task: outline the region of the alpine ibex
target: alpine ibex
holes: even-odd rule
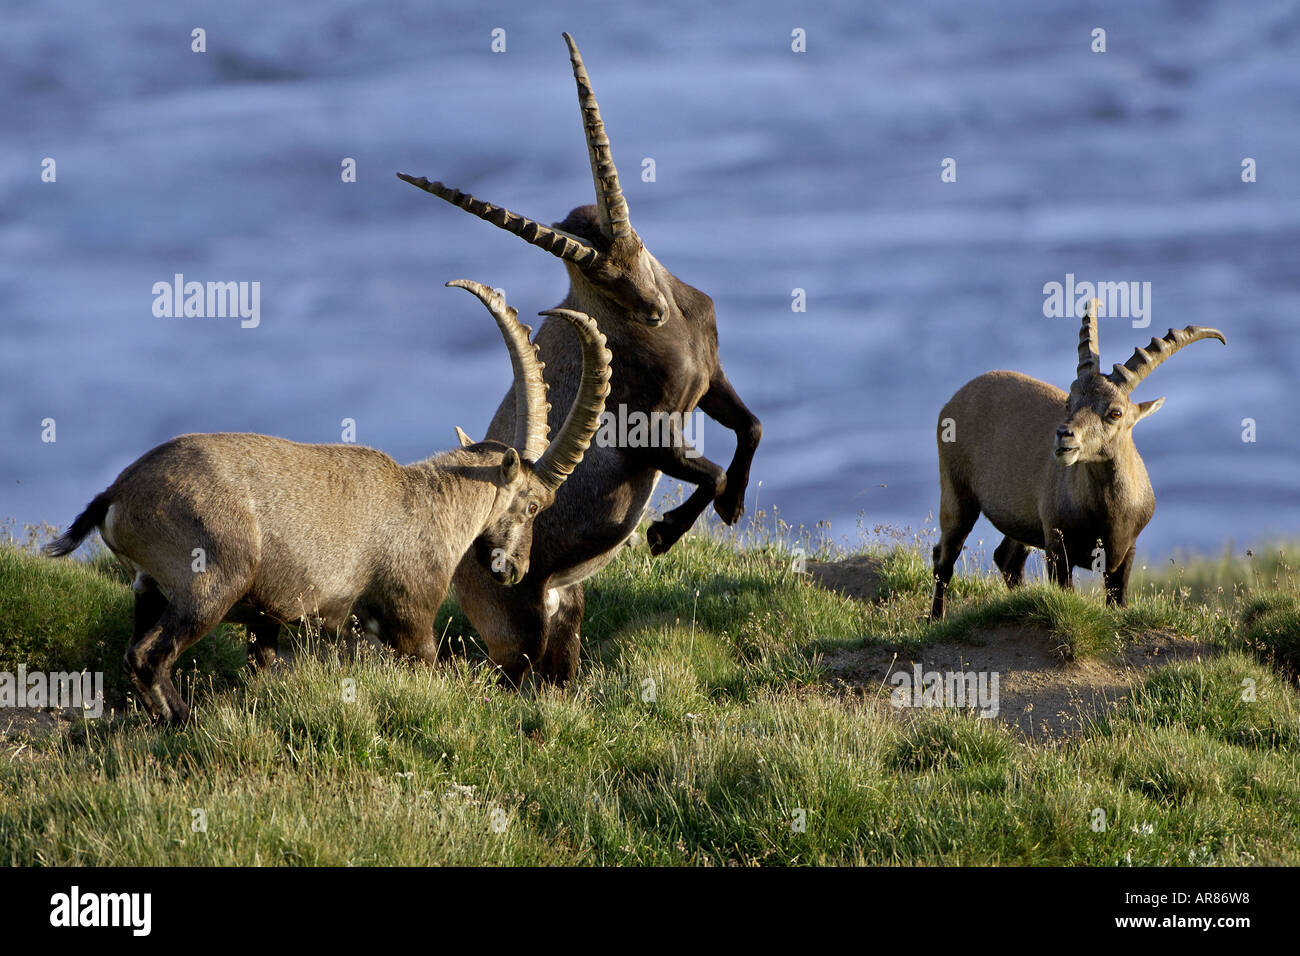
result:
[[[652,554],[663,554],[687,531],[711,502],[727,524],[740,518],[750,465],[761,436],[761,425],[736,394],[720,366],[713,300],[669,273],[645,247],[633,228],[597,102],[577,47],[566,32],[595,187],[596,204],[579,207],[552,228],[442,184],[398,173],[400,178],[555,255],[564,262],[571,283],[563,307],[584,311],[599,322],[617,362],[608,405],[679,422],[697,407],[737,435],[737,448],[727,471],[694,452],[674,425],[670,447],[594,447],[535,527],[529,575],[513,589],[504,589],[473,562],[462,562],[454,579],[458,599],[508,680],[518,685],[534,666],[541,677],[563,683],[576,673],[584,603],[582,581],[607,563],[637,527],[661,473],[698,486],[688,499],[651,526],[646,537]],[[536,336],[548,359],[544,375],[553,395],[566,398],[575,392],[579,375],[578,355],[570,336],[556,323],[545,322]],[[499,439],[515,428],[517,388],[506,396],[489,426],[488,436]]]
[[[931,617],[943,617],[944,593],[963,543],[982,511],[1004,537],[993,556],[1009,587],[1020,584],[1029,547],[1044,549],[1050,577],[1062,587],[1071,588],[1072,568],[1095,566],[1095,550],[1100,544],[1107,603],[1124,604],[1137,538],[1154,513],[1154,493],[1131,434],[1135,424],[1161,408],[1164,398],[1134,404],[1128,397],[1134,388],[1165,360],[1185,346],[1209,337],[1227,343],[1219,330],[1195,326],[1170,331],[1103,376],[1099,370],[1097,311],[1101,301],[1094,298],[1086,309],[1079,338],[1077,375],[1068,395],[1056,387],[1012,371],[991,371],[965,384],[941,410],[938,430],[941,541],[933,549],[935,585]]]
[[[134,629],[125,660],[134,684],[154,717],[180,724],[189,714],[169,675],[178,656],[224,620],[246,625],[250,633],[249,666],[265,666],[275,659],[280,624],[308,618],[337,631],[351,621],[394,646],[399,653],[435,660],[434,622],[456,567],[473,547],[475,558],[502,587],[520,582],[528,572],[533,523],[580,461],[599,423],[608,389],[610,355],[596,323],[581,312],[559,309],[545,314],[561,318],[578,333],[583,371],[565,423],[548,446],[546,387],[530,332],[500,295],[479,283],[457,280],[447,284],[471,291],[486,305],[503,334],[515,370],[517,405],[511,444],[494,441],[471,444],[461,431],[462,447],[404,467],[380,451],[354,445],[307,445],[258,434],[191,434],[172,439],[135,460],[45,551],[54,557],[69,554],[96,527],[110,550],[135,574]]]

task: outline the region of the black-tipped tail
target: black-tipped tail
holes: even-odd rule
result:
[[[107,491],[97,495],[77,518],[63,535],[45,545],[42,550],[47,556],[58,557],[69,554],[75,550],[89,534],[102,524],[110,504],[110,499]]]

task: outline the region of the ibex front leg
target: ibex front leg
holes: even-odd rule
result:
[[[1105,572],[1104,579],[1107,603],[1122,606],[1127,606],[1127,587],[1135,556],[1135,545],[1129,548],[1123,560],[1115,570]]]
[[[762,435],[762,425],[736,393],[723,371],[719,368],[711,381],[709,389],[699,402],[699,407],[705,414],[736,434],[737,446],[726,475],[725,486],[714,502],[715,509],[726,524],[734,524],[743,514],[744,500],[751,464]]]
[[[647,449],[648,461],[651,466],[669,477],[697,485],[697,489],[683,504],[669,512],[651,525],[647,532],[647,542],[653,555],[663,554],[685,534],[708,506],[725,491],[728,479],[721,466],[701,456],[686,441],[679,428],[674,424],[671,429],[671,442],[669,446]]]
[[[1058,529],[1048,528],[1046,532],[1045,561],[1049,578],[1059,586],[1065,589],[1072,589],[1072,566],[1068,553],[1064,536]]]

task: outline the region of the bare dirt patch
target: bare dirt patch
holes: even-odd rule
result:
[[[805,567],[812,581],[824,588],[861,601],[872,602],[879,598],[883,583],[880,572],[881,560],[867,555],[860,555],[833,562],[807,560]]]
[[[0,712],[0,745],[50,736],[65,735],[89,718],[79,708],[70,707],[66,708],[7,708]],[[118,713],[106,707],[101,717],[88,719],[113,721]]]
[[[1108,659],[1065,660],[1058,641],[1042,628],[1009,626],[974,633],[969,643],[935,643],[912,649],[882,645],[830,651],[822,659],[835,686],[887,702],[896,685],[889,682],[891,674],[901,670],[911,673],[915,663],[924,672],[982,672],[1000,675],[997,718],[1016,727],[1025,737],[1040,740],[1080,735],[1092,720],[1119,705],[1146,671],[1175,661],[1212,657],[1218,648],[1170,633],[1150,633],[1129,644]],[[893,712],[905,716],[911,709],[888,707]]]

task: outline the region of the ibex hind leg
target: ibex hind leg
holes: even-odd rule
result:
[[[133,585],[134,598],[132,644],[136,643],[152,628],[157,624],[168,605],[167,599],[151,576],[141,572],[136,575]]]
[[[249,670],[255,672],[273,666],[278,659],[278,648],[281,626],[279,621],[265,615],[258,622],[247,624],[247,632],[249,640],[246,651],[246,663]]]
[[[973,528],[980,514],[978,505],[954,493],[945,483],[941,492],[940,523],[941,532],[939,542],[933,549],[934,574],[935,586],[930,619],[941,619],[944,613],[946,589],[953,575],[955,563],[960,554],[965,540]]]
[[[125,662],[132,681],[150,713],[155,719],[175,725],[183,724],[189,716],[189,708],[172,681],[172,669],[181,654],[219,624],[230,606],[205,602],[199,608],[181,599],[168,603],[155,624],[133,640],[126,653]]]
[[[1029,548],[1019,542],[1005,536],[994,552],[994,561],[1001,572],[1008,587],[1015,588],[1022,583],[1025,563],[1029,554]]]
[[[576,677],[579,667],[581,644],[581,629],[585,608],[585,600],[583,584],[579,582],[564,588],[554,589],[549,593],[555,595],[555,607],[548,616],[546,648],[534,671],[541,679],[563,686]],[[548,594],[548,611],[551,604]]]

